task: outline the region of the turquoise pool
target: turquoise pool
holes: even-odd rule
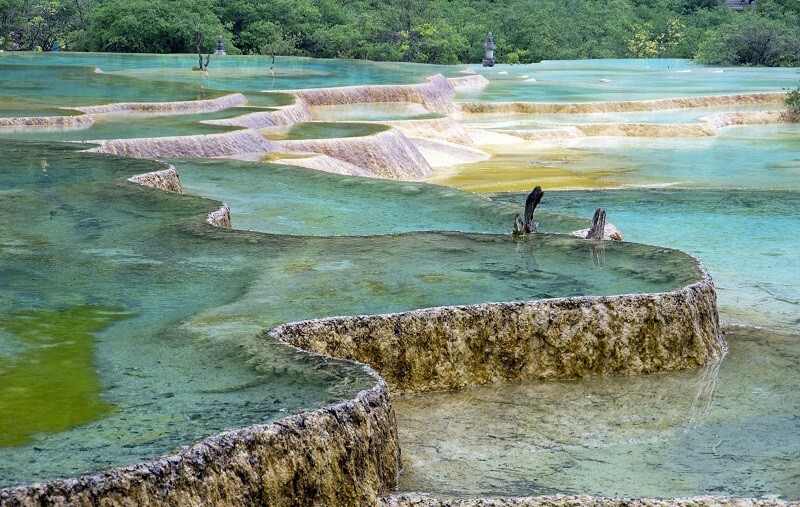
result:
[[[171,195],[129,183],[126,177],[164,167],[154,162],[78,152],[87,145],[54,142],[212,133],[229,129],[198,123],[204,119],[227,118],[253,109],[233,108],[179,115],[111,115],[84,129],[0,129],[0,380],[0,486],[90,473],[163,455],[221,430],[265,422],[349,396],[373,382],[359,368],[313,358],[259,337],[264,328],[303,318],[390,312],[437,305],[578,295],[663,291],[691,282],[698,274],[690,259],[669,249],[625,243],[607,245],[604,265],[597,265],[585,241],[546,234],[518,244],[507,236],[524,193],[481,195],[442,186],[342,176],[282,165],[226,159],[165,161],[176,166],[188,195]],[[728,336],[732,351],[721,364],[674,374],[504,385],[396,400],[406,469],[401,488],[450,496],[569,492],[637,496],[724,494],[799,499],[796,374],[800,359],[799,284],[790,274],[800,270],[799,243],[792,231],[798,205],[800,132],[792,125],[727,128],[720,137],[697,139],[586,139],[514,154],[513,180],[536,183],[542,159],[590,186],[682,187],[546,193],[537,217],[542,232],[565,233],[585,226],[595,207],[604,206],[627,240],[684,249],[702,258],[716,280],[723,320],[770,329],[734,328]],[[243,91],[254,108],[289,104],[289,96],[259,91],[310,87],[418,83],[437,71],[454,78],[464,67],[280,58],[273,74],[265,57],[214,58],[209,74],[189,72],[194,55],[1,54],[0,62],[0,116],[73,114],[60,108],[123,101],[194,100]],[[710,69],[679,61],[557,62],[476,70],[490,78],[489,86],[462,90],[458,100],[596,101],[778,90],[797,81],[794,72],[781,69]],[[351,122],[419,117],[419,109],[408,105],[398,108],[365,107],[316,111],[322,120]],[[294,128],[298,137],[361,135],[375,128],[323,122]],[[600,116],[602,121],[692,122],[699,110]],[[235,230],[214,229],[202,221],[223,200],[231,206]]]

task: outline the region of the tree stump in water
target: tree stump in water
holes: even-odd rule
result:
[[[606,220],[606,212],[602,208],[598,208],[595,212],[592,220],[592,224],[586,237],[586,239],[595,240],[602,240],[604,236]]]
[[[536,186],[532,192],[527,197],[525,205],[524,222],[524,229],[525,233],[538,232],[537,225],[531,226],[534,210],[540,202],[543,196],[543,192],[540,186]]]
[[[525,228],[523,222],[519,213],[517,213],[515,219],[514,228],[511,235],[517,236],[522,236],[525,232]]]

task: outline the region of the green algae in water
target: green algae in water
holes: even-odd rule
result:
[[[60,432],[35,434],[36,443],[0,448],[0,482],[4,485],[89,473],[153,458],[220,431],[270,421],[300,410],[320,407],[331,400],[351,397],[375,381],[354,365],[313,357],[257,337],[262,330],[280,323],[306,318],[408,310],[420,307],[557,296],[667,290],[697,279],[698,272],[692,260],[676,252],[635,245],[609,245],[604,269],[594,265],[587,242],[566,237],[540,236],[526,244],[515,244],[509,236],[453,233],[422,233],[364,237],[292,237],[218,229],[203,223],[206,214],[219,207],[219,202],[145,188],[125,181],[128,176],[164,167],[151,162],[75,152],[72,146],[0,142],[4,165],[0,175],[3,243],[0,249],[0,314],[58,311],[79,306],[110,308],[129,316],[93,333],[94,370],[103,389],[99,398],[114,409],[96,419]],[[666,264],[675,268],[669,281],[619,276],[618,270],[633,267],[642,274]],[[440,201],[442,211],[461,209],[446,201],[463,197],[458,193],[421,185],[407,189],[421,193],[435,189],[430,205]],[[317,192],[324,180],[293,188],[298,201]],[[12,333],[2,332],[2,351],[15,347]],[[408,208],[398,221],[408,220],[416,211]],[[338,206],[336,193],[328,193],[330,205]]]
[[[84,306],[52,311],[31,311],[23,313],[16,312],[0,317],[0,329],[11,335],[4,340],[22,351],[10,356],[0,355],[0,426],[0,446],[16,446],[32,442],[35,434],[60,432],[103,416],[112,408],[100,398],[102,387],[94,365],[94,333],[101,331],[115,321],[129,316],[114,309]]]

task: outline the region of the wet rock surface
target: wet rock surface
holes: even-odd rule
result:
[[[149,505],[153,506],[246,505],[370,505],[381,492],[395,485],[400,469],[400,454],[395,426],[395,419],[387,386],[374,373],[377,384],[374,388],[363,391],[354,399],[307,413],[298,414],[263,426],[255,426],[216,435],[175,455],[131,467],[115,469],[99,475],[0,490],[0,506],[74,505],[79,506],[110,505]]]
[[[672,292],[620,296],[563,298],[515,303],[491,303],[471,306],[434,308],[394,314],[318,319],[283,325],[270,331],[270,335],[295,346],[321,354],[367,363],[381,373],[395,393],[409,393],[431,391],[513,380],[567,378],[618,373],[645,373],[679,369],[697,366],[720,359],[725,352],[716,309],[716,296],[711,278],[704,272],[703,281]]]

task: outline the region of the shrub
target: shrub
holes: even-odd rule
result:
[[[743,13],[732,22],[717,29],[699,46],[696,60],[702,64],[731,66],[738,65],[769,66],[800,66],[800,29],[787,26],[783,21],[761,17],[756,13]]]
[[[789,89],[785,102],[788,109],[794,114],[795,120],[800,121],[800,82],[797,87],[793,89]]]

